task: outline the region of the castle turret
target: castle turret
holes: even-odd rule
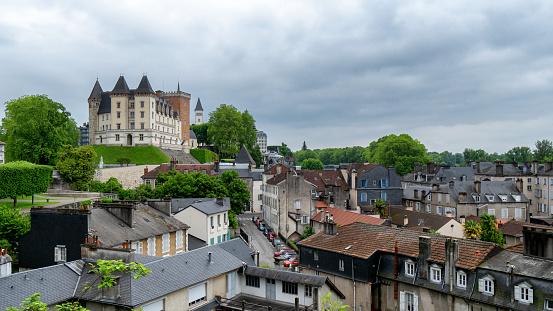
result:
[[[89,145],[95,145],[95,139],[94,139],[96,131],[98,128],[98,110],[100,106],[103,91],[100,85],[98,80],[96,80],[92,91],[88,99],[89,107]]]
[[[197,104],[194,110],[195,112],[195,124],[198,125],[203,124],[203,110],[200,99],[198,97]]]

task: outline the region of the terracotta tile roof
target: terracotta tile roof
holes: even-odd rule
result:
[[[363,215],[355,212],[342,210],[337,208],[328,207],[320,211],[311,219],[317,222],[321,222],[321,213],[325,213],[328,212],[333,217],[333,221],[340,226],[344,226],[352,223],[357,222],[372,224],[377,225],[381,225],[387,220],[365,215]]]
[[[332,186],[341,187],[343,191],[348,191],[348,187],[343,175],[339,170],[291,170],[296,175],[303,175],[304,179],[309,182],[315,185],[318,191],[323,191],[328,186]],[[283,172],[266,181],[269,184],[275,185],[286,179],[286,172]],[[267,171],[264,173],[267,174]]]
[[[551,230],[553,230],[553,227],[544,225],[538,225],[512,220],[510,220],[500,225],[500,227],[502,234],[512,236],[522,236],[523,232],[523,226],[528,226],[530,225],[535,228],[541,228]]]
[[[361,258],[368,258],[375,254],[377,251],[381,251],[393,253],[395,248],[395,242],[398,242],[400,254],[412,257],[418,257],[419,249],[419,236],[423,235],[431,237],[432,243],[432,254],[429,260],[440,263],[444,263],[445,257],[445,245],[446,237],[433,234],[424,234],[409,230],[396,229],[388,227],[356,222],[348,225],[337,227],[338,234],[332,236],[324,235],[324,232],[320,232],[298,243],[298,245],[325,250]],[[467,269],[475,269],[486,257],[494,248],[501,248],[493,243],[473,240],[459,239],[459,260],[455,266]]]
[[[316,201],[316,207],[317,209],[324,208],[328,208],[328,205],[326,201]]]
[[[217,172],[212,172],[215,168],[215,164],[176,164],[175,169],[181,173],[185,173],[186,169],[189,173],[194,172],[202,172],[202,170],[206,170],[206,174],[210,176],[217,176]],[[147,173],[141,176],[142,179],[155,179],[160,173],[164,173],[169,172],[171,168],[169,163],[164,163],[159,166],[153,169]]]
[[[266,170],[265,170],[264,174],[272,175],[276,175],[277,173],[277,167],[280,167],[281,171],[281,173],[283,173],[287,171],[291,171],[289,170],[291,169],[282,164],[279,163],[270,167]]]
[[[509,247],[506,247],[506,250],[513,252],[520,253],[522,254],[523,252],[523,243],[518,243],[520,244],[516,244]]]
[[[431,214],[413,211],[409,211],[402,207],[390,207],[389,214],[392,219],[392,224],[399,225],[412,230],[422,231],[422,228],[427,228],[435,230],[438,230],[455,218],[434,214]],[[408,222],[406,226],[404,226],[404,219],[406,215],[408,219]]]
[[[354,169],[356,170],[358,176],[359,176],[367,172],[380,165],[382,164],[374,163],[370,163],[366,162],[364,163],[353,163],[348,166],[347,170],[350,172]]]

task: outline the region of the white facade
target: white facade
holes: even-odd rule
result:
[[[5,143],[1,142],[0,143],[0,164],[4,164],[5,162]]]
[[[173,217],[191,226],[188,233],[204,241],[209,245],[220,243],[230,239],[229,223],[228,218],[228,211],[225,211],[208,215],[191,206],[180,212],[176,213]]]
[[[267,134],[262,131],[258,131],[256,135],[257,139],[257,145],[259,146],[260,150],[262,153],[267,151]]]

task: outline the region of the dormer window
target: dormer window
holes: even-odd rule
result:
[[[518,285],[514,287],[515,296],[515,300],[520,301],[518,302],[532,304],[533,302],[533,291],[532,287],[529,283],[525,282],[523,282]]]
[[[405,263],[405,275],[409,277],[414,277],[415,275],[415,264],[413,261],[409,260],[408,259]]]
[[[486,195],[487,200],[490,202],[494,202],[494,196],[492,195]]]
[[[456,283],[457,287],[461,288],[466,289],[467,281],[467,276],[465,272],[463,271],[457,271],[457,281]]]
[[[488,275],[480,279],[479,280],[479,291],[484,294],[490,295],[494,295],[494,280],[492,276]]]
[[[498,195],[502,202],[507,202],[507,195],[503,194],[499,194],[501,195]]]
[[[441,269],[437,264],[436,266],[435,264],[430,267],[430,277],[431,281],[436,283],[440,283],[442,278],[442,273]]]
[[[478,195],[472,195],[474,201],[476,202],[480,202],[480,196]]]

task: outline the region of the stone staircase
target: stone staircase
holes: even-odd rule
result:
[[[185,152],[181,150],[177,150],[163,149],[158,147],[159,150],[165,154],[170,158],[176,158],[178,164],[200,164],[200,162],[190,154]]]

